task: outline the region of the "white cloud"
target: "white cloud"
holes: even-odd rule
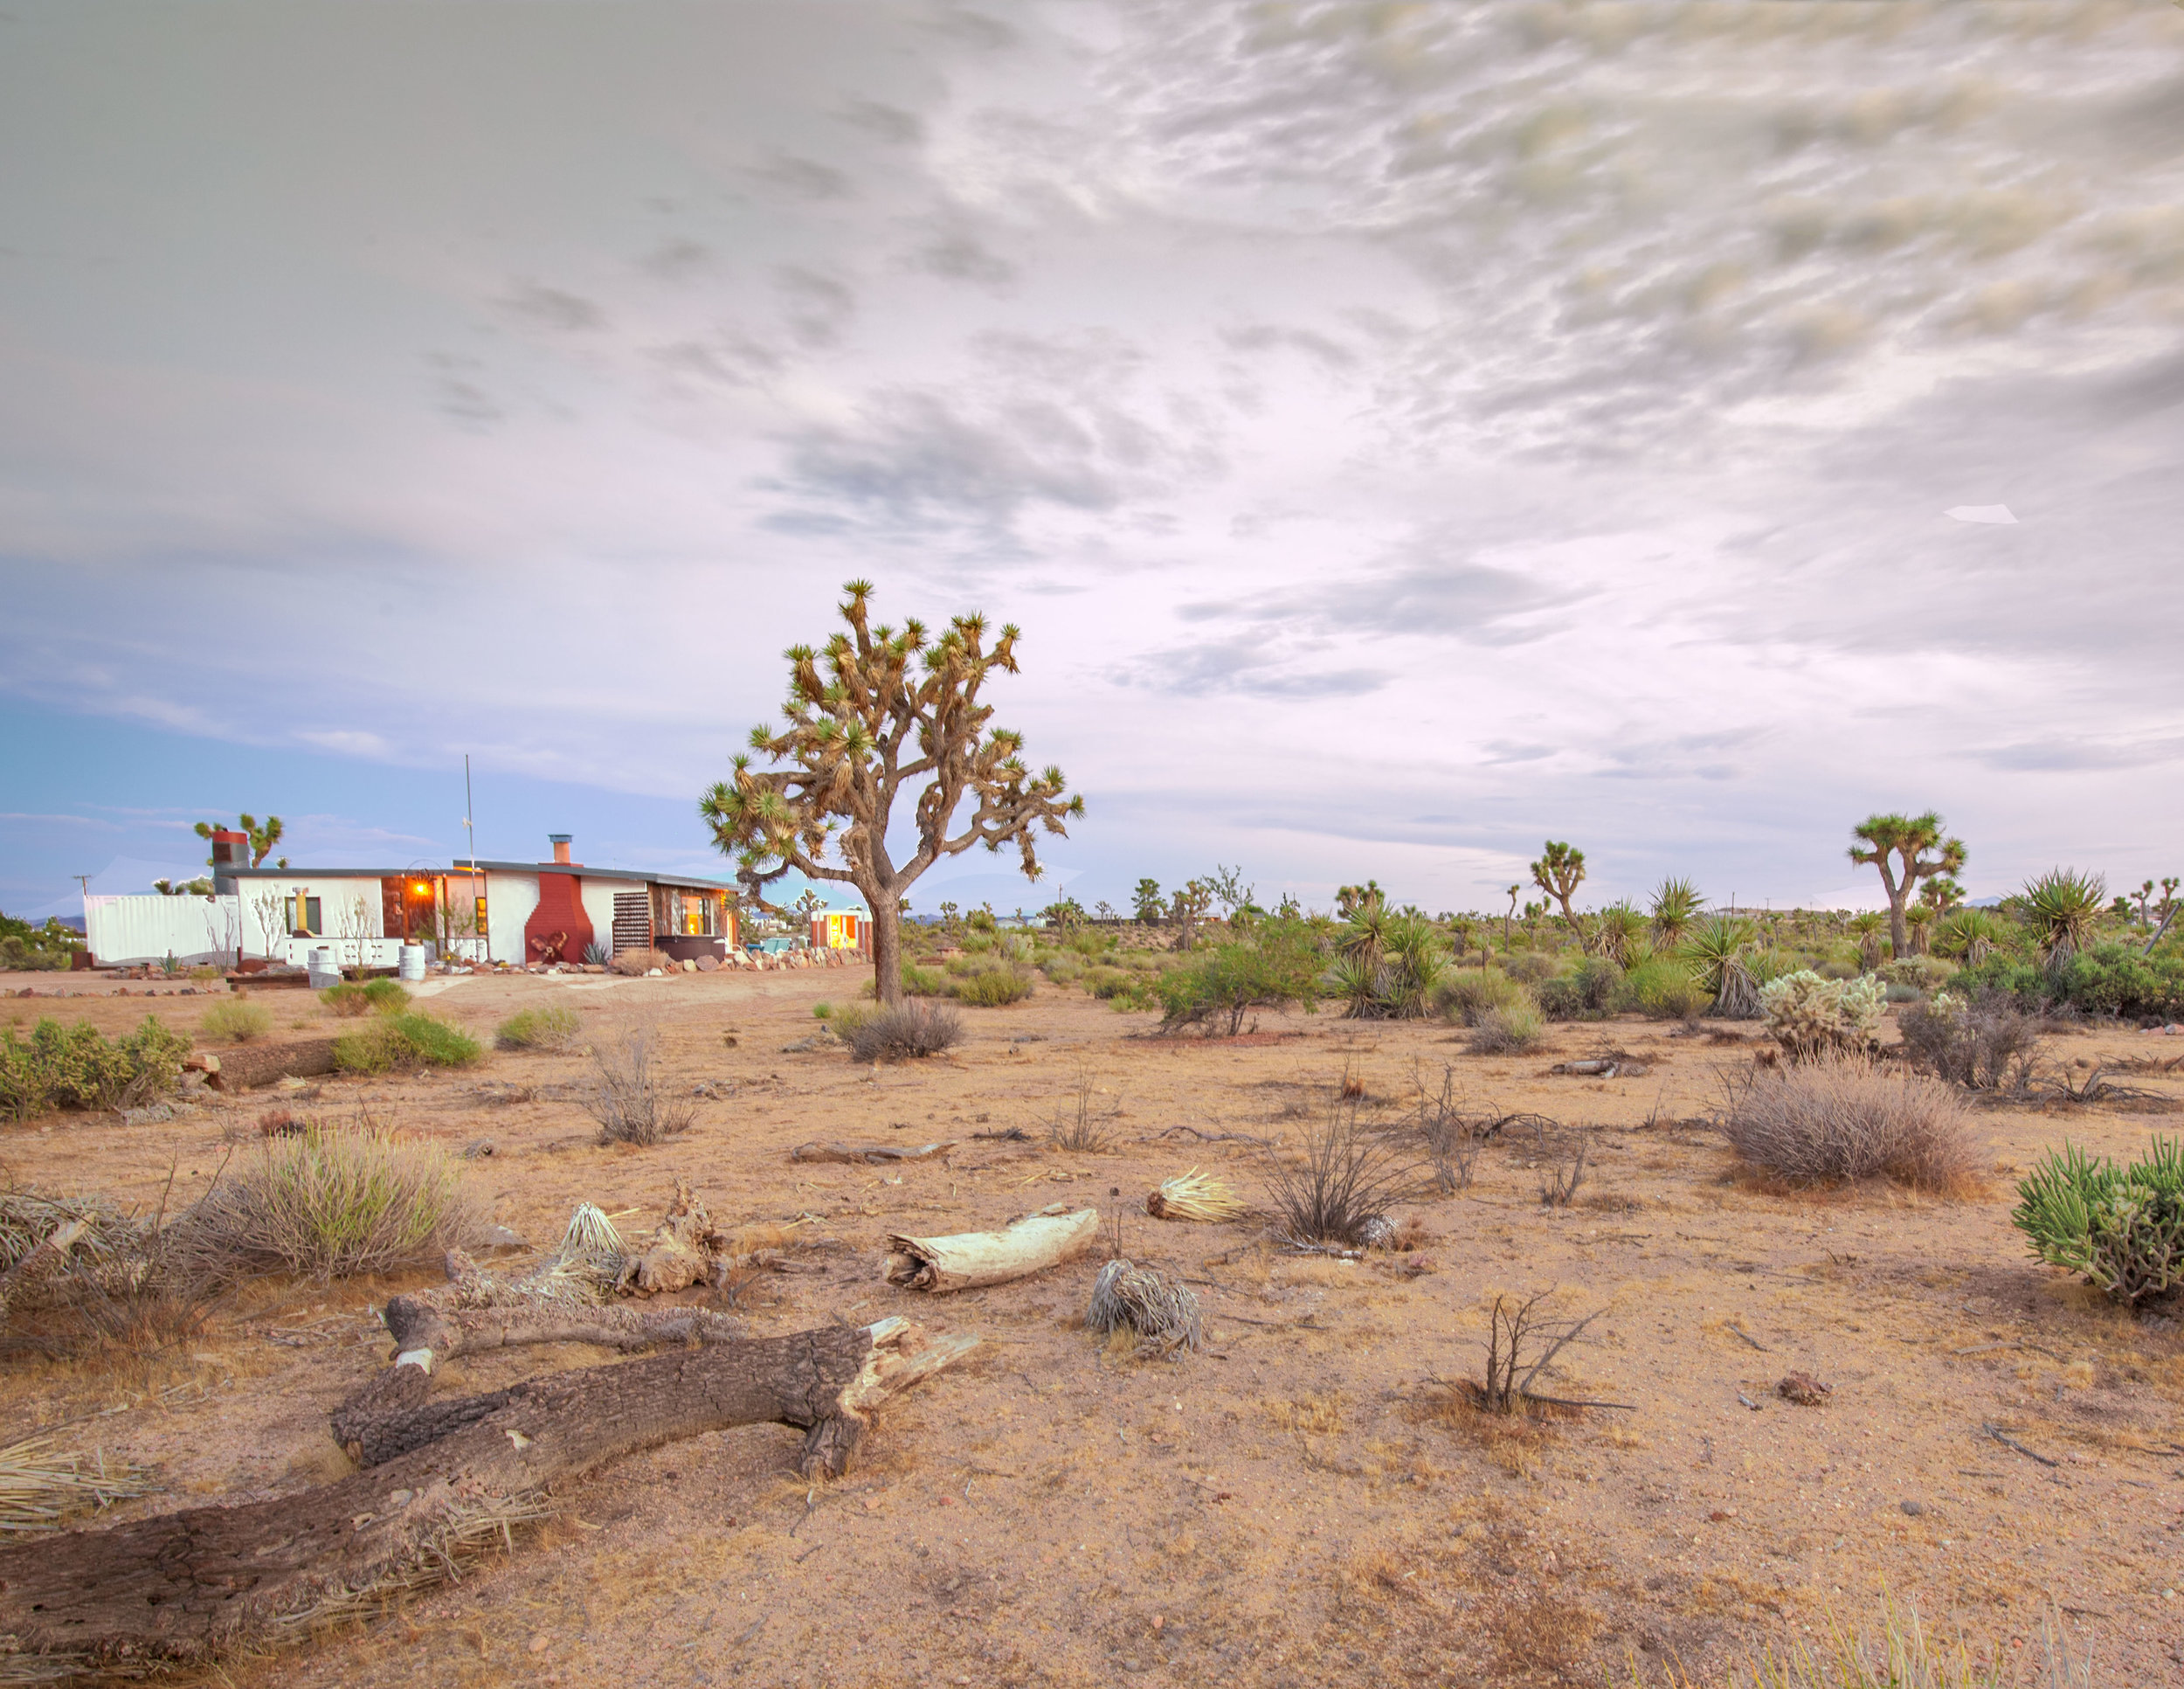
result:
[[[16,136],[0,174],[16,222],[0,272],[0,672],[19,694],[189,731],[387,761],[443,758],[453,734],[490,765],[647,793],[694,794],[778,696],[782,647],[821,636],[839,581],[873,575],[888,616],[983,608],[1025,624],[1025,672],[997,701],[1094,800],[1071,842],[1090,896],[1239,858],[1263,882],[1308,889],[1372,874],[1434,907],[1493,900],[1541,836],[1584,837],[1603,896],[1679,869],[1794,889],[1828,882],[1849,823],[1870,809],[1939,803],[1998,876],[2103,839],[2135,851],[2174,833],[2173,806],[2144,775],[2183,742],[2158,603],[2184,502],[2172,460],[2184,412],[2180,13],[2141,8],[2072,24],[1990,9],[1296,8],[1144,2],[988,18],[872,8],[847,32],[793,8],[667,14],[635,35],[609,14],[560,14],[526,49],[584,111],[489,74],[504,43],[490,30],[423,46],[412,13],[349,8],[223,54],[177,21],[138,59],[105,53],[95,13],[15,20],[0,81]],[[204,185],[175,218],[173,161]]]

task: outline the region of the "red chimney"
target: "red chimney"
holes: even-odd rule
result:
[[[571,834],[549,834],[549,841],[553,848],[553,862],[561,865],[573,865],[570,850]]]

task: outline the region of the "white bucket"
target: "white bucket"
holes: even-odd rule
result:
[[[406,981],[421,981],[426,977],[427,949],[422,945],[404,945],[399,947],[397,954],[397,978]]]
[[[308,952],[307,966],[309,986],[314,990],[323,989],[341,983],[342,975],[330,948],[314,948]]]

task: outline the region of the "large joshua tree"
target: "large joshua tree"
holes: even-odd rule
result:
[[[802,645],[789,647],[790,686],[780,730],[754,727],[748,753],[736,756],[730,779],[715,784],[699,803],[719,849],[736,859],[738,879],[762,904],[765,886],[789,871],[853,885],[871,911],[876,996],[885,1005],[901,1004],[901,899],[934,862],[980,845],[992,852],[1015,846],[1027,879],[1040,877],[1034,833],[1067,836],[1063,819],[1083,813],[1082,797],[1066,797],[1063,772],[1052,765],[1035,775],[1021,758],[1022,735],[989,725],[994,710],[980,696],[991,673],[1017,673],[1018,627],[1006,625],[990,647],[982,616],[957,616],[936,640],[916,619],[897,628],[869,624],[870,582],[850,581],[839,612],[845,624],[819,652]],[[888,838],[897,798],[915,792],[909,857],[896,862]],[[966,797],[976,806],[957,831],[950,831]]]
[[[1931,810],[1914,818],[1895,813],[1872,815],[1852,829],[1859,841],[1848,848],[1854,864],[1876,866],[1890,903],[1889,919],[1892,951],[1898,957],[1909,954],[1905,906],[1920,880],[1956,874],[1966,862],[1966,848],[1959,839],[1943,837],[1944,823],[1938,813]]]

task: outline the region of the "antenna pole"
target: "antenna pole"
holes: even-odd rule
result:
[[[472,792],[471,758],[465,753],[466,810],[466,827],[469,836],[471,861],[471,889],[475,912],[481,900],[479,894],[479,869],[475,842],[474,817]],[[490,962],[489,929],[484,921],[477,922],[483,959]]]

